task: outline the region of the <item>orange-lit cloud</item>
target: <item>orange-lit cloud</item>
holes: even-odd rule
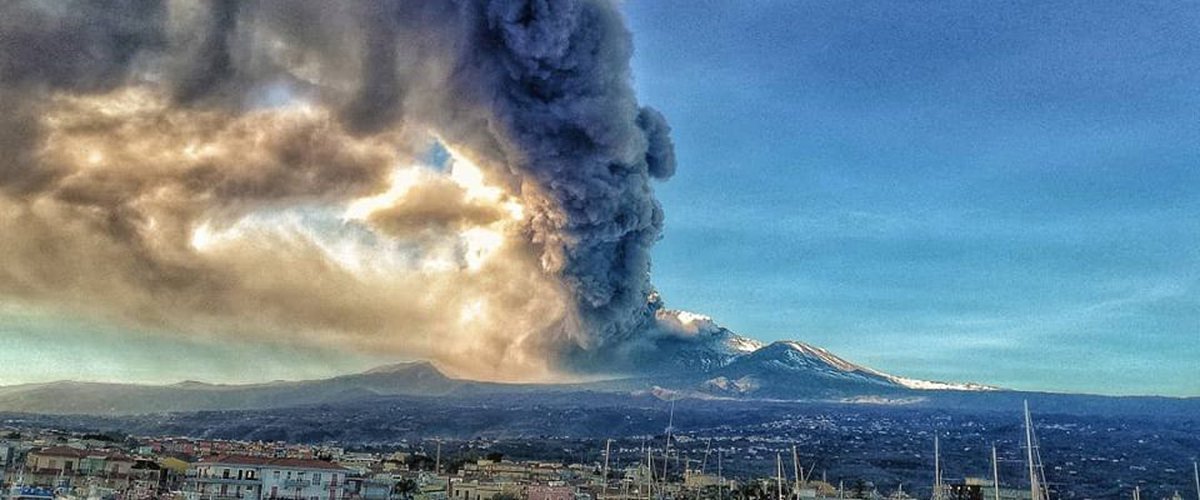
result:
[[[650,323],[649,246],[658,238],[663,216],[649,184],[675,168],[665,123],[658,113],[638,106],[628,81],[629,40],[615,7],[605,0],[470,3],[381,1],[209,2],[171,1],[108,5],[81,1],[50,5],[19,1],[0,5],[0,144],[9,155],[0,159],[0,298],[148,329],[224,339],[296,343],[434,361],[460,376],[504,380],[542,380],[567,376],[574,355],[627,341]],[[426,159],[436,150],[451,152],[446,161]]]

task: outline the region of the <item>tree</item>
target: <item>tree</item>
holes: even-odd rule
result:
[[[411,479],[406,478],[399,481],[393,486],[392,493],[401,498],[407,499],[412,498],[412,496],[418,489],[416,482]]]
[[[410,456],[407,461],[410,470],[433,470],[436,464],[436,460],[425,455],[416,454]]]
[[[856,498],[862,498],[865,494],[866,486],[863,480],[860,478],[856,479],[851,490]]]

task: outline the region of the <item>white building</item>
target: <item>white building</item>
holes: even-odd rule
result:
[[[319,500],[343,500],[346,496],[345,489],[347,469],[327,461],[289,458],[272,458],[226,455],[203,460],[192,465],[188,481],[187,496],[197,500],[262,499]]]
[[[272,459],[262,470],[263,485],[262,490],[264,499],[332,500],[340,500],[345,498],[346,477],[349,470],[331,462],[316,460],[294,459]]]

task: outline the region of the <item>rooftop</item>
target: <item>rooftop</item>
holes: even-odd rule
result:
[[[202,459],[197,463],[212,465],[218,464],[239,465],[249,465],[267,467],[303,469],[316,469],[345,471],[349,470],[334,463],[322,460],[291,458],[273,458],[237,455],[220,455]]]

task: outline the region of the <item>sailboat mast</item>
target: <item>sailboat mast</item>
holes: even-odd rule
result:
[[[993,482],[994,500],[1000,500],[999,486],[998,471],[998,463],[996,447],[993,444],[992,449]]]
[[[612,439],[606,439],[604,466],[602,477],[602,488],[600,498],[603,500],[608,487],[609,465],[609,461]]]
[[[669,456],[671,445],[671,441],[673,429],[673,422],[675,407],[675,399],[672,395],[668,425],[666,431],[666,440],[663,459],[663,472],[661,480],[665,482],[667,479],[667,469],[669,461]]]
[[[709,438],[707,442],[704,456],[701,462],[700,474],[705,474],[706,470],[707,459],[709,458],[711,451],[712,438]]]
[[[1031,485],[1030,484],[1031,498],[1034,500],[1041,500],[1040,487],[1035,468],[1032,427],[1031,418],[1027,399],[1024,403],[1024,415],[1027,446],[1027,457],[1029,474]]]
[[[719,447],[718,452],[718,500],[723,499],[724,489],[724,482],[722,465],[722,451]]]
[[[1194,474],[1194,478],[1196,487],[1197,495],[1197,499],[1200,500],[1200,466],[1198,466],[1196,461],[1193,462]]]
[[[651,496],[651,489],[653,469],[652,451],[650,446],[646,446],[646,451],[647,469],[645,481],[646,485],[646,499],[650,500]]]
[[[777,451],[777,458],[776,462],[777,468],[777,496],[779,500],[783,500],[782,487],[782,471],[781,454]]]
[[[440,469],[441,447],[441,439],[437,439],[437,446],[435,464],[435,474],[440,474]]]
[[[800,472],[801,470],[798,463],[797,447],[794,443],[792,447],[793,468],[793,472],[795,479],[793,494],[799,498],[799,491],[801,483],[801,476]]]
[[[940,500],[942,492],[942,485],[940,465],[940,450],[939,437],[935,434],[934,440],[935,450],[935,467],[933,499],[936,500]]]

